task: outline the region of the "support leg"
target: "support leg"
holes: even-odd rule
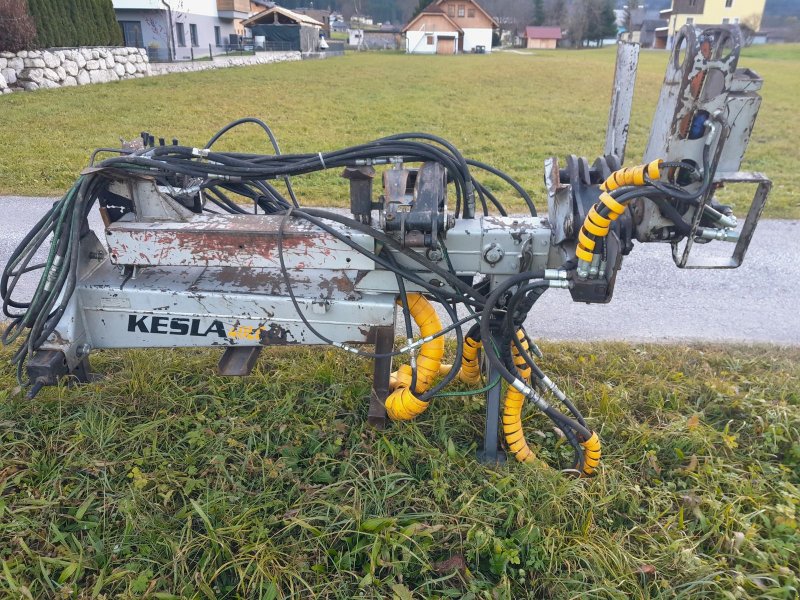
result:
[[[371,391],[368,418],[368,423],[374,427],[381,429],[385,428],[387,417],[385,402],[389,392],[389,380],[391,372],[391,357],[374,359],[373,387]],[[379,354],[392,352],[394,340],[394,327],[380,327],[375,334],[375,353]]]
[[[477,451],[477,459],[484,464],[500,464],[506,461],[505,452],[500,448],[499,435],[500,415],[501,393],[502,387],[499,383],[486,392],[486,412],[483,448]],[[500,375],[487,360],[488,366],[486,380],[492,382]],[[488,344],[484,347],[491,348]]]

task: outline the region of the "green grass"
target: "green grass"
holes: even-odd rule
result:
[[[355,53],[331,60],[280,64],[176,75],[104,85],[7,95],[1,98],[0,157],[0,194],[62,194],[86,164],[90,150],[136,137],[142,129],[189,144],[201,144],[226,122],[245,115],[258,116],[272,125],[285,152],[328,150],[402,131],[427,131],[447,137],[469,156],[492,163],[518,178],[544,205],[542,161],[550,155],[564,156],[570,153],[594,157],[601,153],[613,75],[614,48],[596,50],[540,52],[524,55],[500,52],[482,56],[432,57],[377,53]],[[766,214],[773,217],[800,217],[800,175],[796,140],[800,137],[800,121],[796,117],[800,78],[800,46],[748,49],[742,63],[764,76],[764,102],[743,167],[768,173],[776,182]],[[659,51],[643,51],[628,154],[630,163],[642,155],[668,55]],[[307,204],[344,205],[347,197],[346,185],[332,174],[306,177],[296,185]],[[223,147],[255,151],[269,149],[262,135],[254,128],[234,134]]]
[[[369,364],[334,351],[270,349],[251,378],[225,379],[212,375],[217,354],[206,351],[100,352],[93,365],[106,379],[90,386],[49,388],[32,402],[16,396],[8,349],[1,352],[0,385],[0,596],[12,598],[275,598],[279,597],[328,598],[796,598],[800,584],[798,513],[800,498],[800,350],[770,348],[544,344],[546,370],[572,394],[604,439],[604,459],[598,478],[575,481],[551,469],[513,463],[490,469],[475,462],[476,441],[482,428],[482,401],[475,397],[440,399],[414,423],[393,425],[383,433],[365,426]],[[525,418],[529,438],[551,464],[567,453],[545,421],[533,412]]]

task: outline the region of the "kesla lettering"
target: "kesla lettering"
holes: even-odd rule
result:
[[[200,319],[161,317],[163,316],[145,316],[129,315],[127,331],[132,332],[137,332],[155,334],[186,335],[198,337],[205,337],[213,333],[222,338],[226,337],[225,328],[222,322],[216,319],[207,328],[203,329]]]

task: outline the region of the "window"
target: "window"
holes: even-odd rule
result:
[[[470,18],[474,18],[476,13],[475,9],[470,8],[469,10],[468,8],[467,16]]]
[[[696,5],[696,0],[688,0],[688,6],[691,7],[695,7]]]
[[[694,23],[694,19],[692,17],[688,17],[686,23],[688,25],[690,25]]]
[[[733,5],[733,0],[726,0],[725,5],[726,8],[731,8]]]
[[[465,6],[461,4],[458,5],[458,9],[457,16],[460,17],[464,17],[465,15]]]
[[[722,20],[722,24],[728,24],[730,23],[730,19],[728,18],[723,18]]]
[[[194,48],[199,46],[197,26],[196,24],[190,24],[190,31],[191,43]]]
[[[426,43],[430,46],[430,45],[434,45],[434,36],[432,35],[427,35]]]
[[[218,47],[222,45],[221,30],[220,26],[215,26],[214,28],[215,42],[216,46],[218,46]]]
[[[735,24],[739,24],[740,20],[739,17],[735,17],[733,20],[733,21]]]
[[[125,46],[132,47],[136,47],[140,48],[144,47],[143,41],[142,30],[140,21],[119,21],[122,30]]]
[[[451,4],[449,4],[448,7],[448,16],[451,17],[455,17],[456,13],[455,12],[455,5]]]
[[[176,23],[176,28],[177,42],[179,47],[185,47],[186,45],[185,34],[184,23]]]

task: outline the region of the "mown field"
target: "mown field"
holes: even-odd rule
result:
[[[20,396],[8,349],[0,349],[0,598],[380,598],[553,599],[702,598],[798,598],[800,585],[800,350],[770,347],[542,343],[544,368],[576,401],[603,439],[603,464],[594,479],[575,480],[542,465],[483,466],[474,459],[484,422],[481,396],[441,397],[418,420],[377,431],[365,425],[370,364],[332,349],[268,349],[251,377],[226,379],[213,375],[219,353],[207,351],[111,351],[93,354],[93,366],[103,379],[89,386],[47,388],[32,402]],[[470,155],[507,170],[541,195],[541,163],[549,154],[597,154],[602,147],[614,58],[613,49],[590,51],[431,58],[368,54],[335,59],[166,77],[0,97],[0,193],[60,194],[86,163],[90,150],[148,131],[200,146],[223,124],[246,114],[271,123],[285,152],[326,150],[401,131],[427,131],[445,136]],[[765,102],[745,167],[768,172],[777,181],[768,215],[800,218],[796,104],[800,83],[800,46],[752,49],[747,64],[765,77]],[[629,156],[641,155],[663,73],[665,53],[643,52]],[[523,422],[540,458],[552,466],[568,466],[569,448],[544,419],[531,409]],[[306,204],[344,204],[348,188],[333,174],[295,182]],[[259,130],[243,128],[222,143],[227,149],[269,150]]]
[[[285,152],[325,151],[402,131],[424,131],[442,135],[456,144],[466,155],[489,162],[517,177],[543,204],[542,161],[551,155],[579,154],[592,158],[601,153],[613,75],[614,49],[494,54],[486,56],[431,57],[371,53],[351,54],[342,58],[177,75],[103,85],[0,97],[0,194],[59,195],[70,185],[94,148],[118,144],[120,138],[131,139],[144,130],[189,144],[203,144],[219,127],[241,116],[257,116],[272,125]],[[766,214],[773,217],[800,217],[799,122],[795,115],[800,91],[800,45],[747,49],[744,64],[764,76],[764,102],[744,168],[767,172],[776,182]],[[660,51],[643,51],[629,149],[629,163],[642,155],[668,55]],[[307,177],[297,186],[307,204],[343,205],[347,188],[333,175]],[[224,147],[252,151],[269,151],[265,139],[256,128],[233,135]]]
[[[440,398],[416,422],[395,424],[383,432],[365,426],[369,365],[332,350],[270,350],[249,379],[223,379],[212,375],[217,354],[204,351],[103,352],[93,362],[104,380],[86,387],[47,389],[33,402],[15,395],[11,368],[0,368],[0,596],[11,598],[502,598],[684,598],[798,598],[800,564],[800,350],[770,348],[638,346],[607,344],[543,344],[545,368],[576,400],[604,440],[604,460],[597,478],[574,480],[552,469],[513,462],[494,468],[477,464],[474,454],[482,427],[482,402],[478,397]],[[524,418],[529,437],[541,458],[555,465],[569,454],[548,423],[533,412]]]

